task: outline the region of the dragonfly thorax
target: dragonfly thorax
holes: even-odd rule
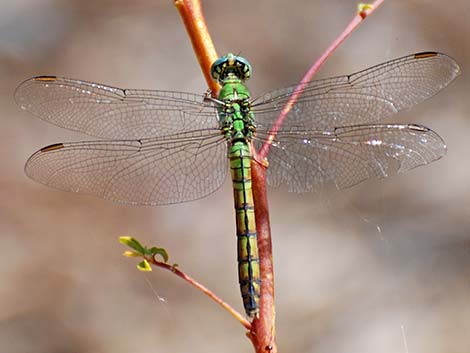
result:
[[[218,112],[221,129],[224,135],[233,143],[240,140],[250,141],[255,131],[254,118],[248,99],[246,98],[238,101],[234,100],[226,100],[224,105],[219,108]]]
[[[241,80],[237,78],[232,75],[230,75],[222,82],[222,86],[219,92],[218,99],[226,103],[236,102],[242,105],[247,105],[250,98],[250,94],[249,91],[245,85],[243,84]]]
[[[243,81],[248,78],[251,71],[251,67],[247,61],[241,57],[237,57],[232,54],[228,55],[217,60],[212,66],[211,72],[213,77],[222,85],[217,99],[218,105],[218,113],[221,130],[226,137],[232,144],[238,141],[250,141],[255,131],[254,118],[251,108],[250,93]]]

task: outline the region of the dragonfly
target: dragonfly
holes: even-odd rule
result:
[[[429,128],[420,125],[381,122],[400,111],[409,108],[438,93],[459,75],[459,66],[450,56],[435,52],[424,52],[409,55],[377,65],[353,74],[312,81],[305,85],[281,127],[273,135],[271,128],[297,87],[286,87],[252,98],[245,82],[252,75],[252,67],[245,58],[231,54],[219,58],[211,67],[211,75],[222,87],[218,96],[159,90],[123,89],[102,84],[54,76],[36,76],[20,84],[15,93],[15,100],[21,108],[50,123],[99,138],[91,141],[56,143],[40,149],[26,161],[25,173],[35,181],[58,189],[97,196],[109,200],[135,205],[169,205],[199,199],[208,195],[220,188],[229,169],[232,179],[237,231],[239,285],[246,314],[250,318],[258,317],[261,285],[250,165],[255,153],[267,140],[270,144],[267,183],[275,187],[285,184],[290,192],[317,191],[330,185],[340,189],[350,187],[372,177],[384,178],[440,159],[447,152],[443,138]]]

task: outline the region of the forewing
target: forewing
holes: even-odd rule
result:
[[[179,92],[146,90],[123,89],[96,83],[52,76],[40,76],[25,81],[16,89],[15,100],[19,106],[46,121],[65,128],[101,138],[120,139],[132,139],[147,138],[170,135],[176,133],[192,130],[218,128],[217,114],[214,107],[203,101],[203,95]]]
[[[119,202],[143,205],[163,205],[193,200],[206,196],[220,187],[225,177],[227,169],[227,146],[219,131],[200,130],[166,137],[135,140],[111,140],[56,144],[43,148],[31,156],[25,166],[26,174],[33,179],[46,185],[63,190],[88,194]]]
[[[335,128],[325,131],[301,131],[281,132],[272,143],[269,155],[269,166],[267,170],[268,182],[271,186],[287,185],[289,191],[299,192],[314,191],[329,184],[334,184],[339,189],[353,186],[371,177],[384,178],[399,172],[403,172],[436,160],[445,155],[446,149],[445,143],[438,134],[423,126],[411,124],[375,124],[373,125],[360,125]]]
[[[359,124],[373,123],[386,118],[403,109],[409,108],[422,101],[434,95],[448,85],[460,72],[458,64],[450,57],[444,54],[432,52],[427,52],[407,56],[374,66],[365,70],[349,75],[313,81],[305,85],[303,90],[280,129],[284,131],[300,128],[307,130],[322,130],[335,127]],[[270,129],[275,120],[290,98],[296,86],[293,86],[265,94],[253,103],[258,129],[265,131]]]

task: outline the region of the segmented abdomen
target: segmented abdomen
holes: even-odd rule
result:
[[[257,238],[252,190],[251,171],[251,160],[249,147],[245,142],[239,141],[233,144],[229,154],[231,173],[233,184],[237,231],[239,280],[240,288],[246,313],[251,318],[255,317],[259,311],[260,289],[260,277]]]

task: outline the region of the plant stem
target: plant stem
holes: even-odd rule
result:
[[[268,137],[259,152],[252,148],[254,155],[251,165],[256,225],[258,240],[261,280],[261,293],[259,317],[253,320],[251,327],[244,325],[249,331],[247,335],[251,340],[257,353],[278,353],[275,339],[274,275],[270,227],[266,188],[266,170],[267,166],[265,162],[270,146],[286,117],[305,86],[309,82],[320,67],[341,43],[363,22],[365,18],[378,8],[386,0],[378,0],[368,6],[363,6],[339,37],[332,43],[318,60],[313,64],[297,87],[271,129]],[[200,0],[175,0],[175,4],[183,20],[206,81],[213,93],[218,94],[219,87],[210,76],[210,66],[218,58],[203,16],[201,7]]]
[[[213,62],[218,59],[218,56],[204,18],[200,1],[198,0],[175,0],[174,3],[182,19],[191,41],[195,53],[208,86],[213,93],[217,95],[220,88],[219,84],[213,80],[210,74],[210,69]]]
[[[375,2],[360,10],[358,12],[342,32],[327,48],[306,73],[300,82],[297,86],[272,127],[265,141],[259,151],[258,155],[261,160],[265,159],[267,157],[271,144],[284,121],[308,82],[310,82],[321,66],[355,29],[371,14],[386,0],[376,0]]]
[[[250,322],[242,315],[234,309],[228,304],[216,295],[210,290],[185,273],[176,266],[172,265],[159,261],[155,260],[155,258],[147,259],[150,263],[161,268],[168,270],[172,272],[205,294],[227,311],[236,319],[248,330],[250,330],[252,326]]]
[[[273,353],[277,353],[277,346],[275,340],[275,314],[274,291],[274,272],[271,235],[266,187],[266,165],[259,163],[256,157],[252,161],[251,166],[252,174],[253,196],[255,207],[256,230],[257,230],[261,280],[260,310],[259,317],[255,318],[252,323],[252,329],[248,335],[254,345],[256,352]]]
[[[251,340],[257,353],[277,353],[277,348],[274,340],[275,336],[274,282],[271,239],[266,191],[266,167],[256,162],[256,157],[251,164],[253,169],[252,181],[255,209],[256,229],[257,227],[261,280],[262,278],[261,288],[260,311],[259,318],[254,319],[247,335]],[[214,82],[210,75],[210,65],[218,58],[203,16],[201,7],[200,0],[176,0],[175,4],[182,18],[208,85],[214,94],[218,93],[219,87],[214,87]]]

